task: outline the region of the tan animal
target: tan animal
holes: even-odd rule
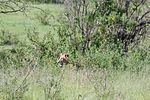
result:
[[[64,64],[68,64],[69,63],[68,58],[69,58],[69,54],[67,53],[61,53],[59,59],[58,58],[57,63],[59,63],[62,68]]]
[[[67,53],[61,53],[58,60],[57,59],[57,63],[59,63],[60,67],[63,67],[63,65],[71,64],[69,65],[76,67],[78,71],[79,68],[83,68],[84,66],[80,63],[81,62],[77,60],[76,62],[76,60],[74,61],[69,59],[69,54]]]

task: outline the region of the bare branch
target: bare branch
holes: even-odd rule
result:
[[[149,10],[143,14],[139,19],[138,21],[142,20],[146,15],[150,13],[150,10]]]
[[[20,11],[21,12],[23,10],[19,9],[18,10],[14,10],[6,11],[0,11],[0,13],[6,14],[9,13],[19,12]]]
[[[5,1],[0,1],[0,6],[1,8],[0,13],[7,14],[8,13],[21,12],[25,11],[26,6],[24,2],[18,1],[9,0]]]

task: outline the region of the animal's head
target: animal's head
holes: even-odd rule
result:
[[[57,63],[59,63],[61,67],[65,64],[69,63],[68,62],[69,54],[65,53],[61,53],[58,60],[57,59]]]

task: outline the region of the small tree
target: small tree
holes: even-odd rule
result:
[[[142,0],[138,1],[134,0],[130,1],[130,0],[121,1],[115,0],[66,0],[65,2],[66,12],[66,16],[68,24],[68,28],[66,33],[64,34],[68,33],[69,41],[73,44],[74,48],[82,50],[83,55],[84,54],[86,50],[87,50],[94,46],[95,47],[99,48],[101,44],[111,44],[109,45],[116,44],[122,44],[122,49],[124,52],[128,52],[128,47],[132,44],[138,44],[148,33],[148,27],[150,23],[150,20],[148,19],[148,15],[150,11],[147,7],[147,0]]]

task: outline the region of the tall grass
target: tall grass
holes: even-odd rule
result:
[[[4,73],[1,69],[1,77],[0,75],[1,80],[0,89],[1,89],[0,96],[1,100],[12,100],[16,99],[27,100],[27,99],[34,100],[40,99],[49,100],[60,100],[64,99],[67,100],[74,99],[101,100],[132,100],[136,99],[141,100],[147,100],[149,99],[150,87],[150,78],[149,73],[138,73],[138,74],[127,71],[123,72],[122,71],[102,70],[92,70],[86,69],[78,71],[78,72],[75,70],[66,66],[65,70],[61,71],[57,68],[52,70],[49,65],[48,67],[44,66],[43,67],[45,68],[39,69],[41,68],[36,68],[36,70],[32,72],[25,82],[18,91],[14,90],[19,86],[23,79],[25,75],[25,74],[22,69],[10,69],[6,72]]]

